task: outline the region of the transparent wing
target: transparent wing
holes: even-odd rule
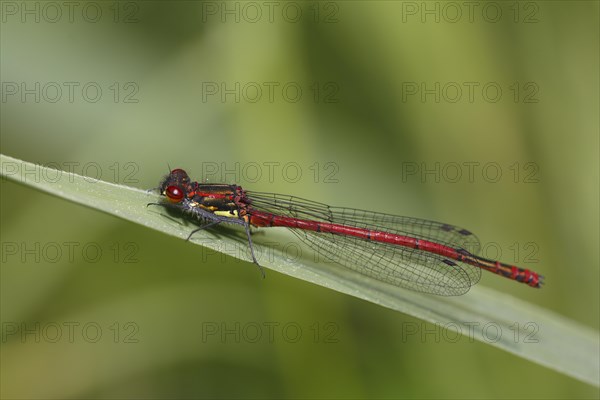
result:
[[[435,254],[416,249],[362,239],[356,237],[297,229],[291,229],[297,236],[326,259],[336,262],[350,269],[387,283],[421,292],[443,295],[458,295],[466,293],[472,285],[478,282],[481,274],[480,268]],[[422,219],[392,215],[348,208],[336,207],[292,196],[269,193],[246,192],[253,208],[270,213],[295,218],[326,222],[413,237],[439,243],[452,248],[463,249],[474,254],[480,251],[480,243],[476,236],[465,229],[451,225]]]

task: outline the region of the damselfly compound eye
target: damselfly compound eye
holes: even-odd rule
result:
[[[170,172],[171,175],[180,175],[187,176],[187,172],[182,169],[175,169]]]
[[[183,191],[178,187],[176,186],[168,186],[165,191],[165,194],[170,202],[174,203],[178,203],[183,199],[184,195]]]

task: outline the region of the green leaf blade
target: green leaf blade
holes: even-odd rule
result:
[[[422,294],[391,286],[340,267],[326,266],[305,260],[289,260],[276,252],[272,260],[260,261],[264,267],[402,312],[499,348],[595,386],[600,387],[600,334],[573,321],[547,310],[481,286],[474,287],[467,295],[456,297],[441,297]],[[0,154],[1,172],[3,179],[7,178],[57,196],[179,238],[186,238],[190,230],[174,219],[168,217],[160,210],[154,210],[146,204],[159,200],[155,193],[120,185],[100,181],[70,173],[59,172]],[[208,232],[200,231],[190,241],[219,251],[232,246],[221,246],[222,241],[234,241],[226,236],[216,239]],[[50,180],[31,179],[33,170],[38,170],[47,176],[58,177]],[[258,240],[256,245],[259,250],[268,250]],[[489,334],[491,330],[502,332],[500,336]],[[227,253],[240,259],[239,253]]]

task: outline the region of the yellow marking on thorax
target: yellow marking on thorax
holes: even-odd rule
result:
[[[238,211],[236,210],[232,210],[234,211],[214,211],[215,216],[216,215],[233,218],[238,218]]]

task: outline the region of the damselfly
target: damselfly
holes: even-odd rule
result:
[[[538,288],[543,284],[543,277],[530,270],[477,256],[481,246],[478,240],[470,231],[452,225],[414,218],[398,216],[356,209],[329,206],[325,204],[287,195],[247,191],[236,185],[200,183],[192,181],[183,169],[174,169],[160,182],[159,191],[166,201],[152,204],[177,209],[199,221],[202,225],[190,233],[188,240],[196,232],[222,223],[238,225],[245,229],[253,261],[258,265],[254,252],[250,227],[286,227],[315,251],[326,258],[359,273],[389,284],[421,292],[440,295],[462,295],[480,280],[481,270],[486,270],[507,278]]]

